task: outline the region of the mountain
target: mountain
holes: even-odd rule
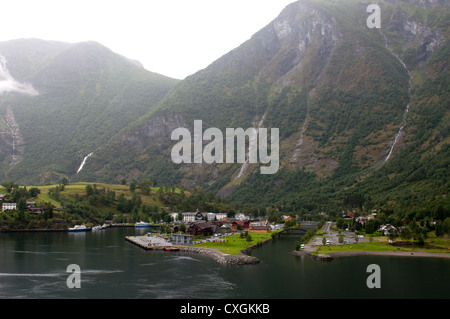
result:
[[[12,179],[22,183],[42,184],[58,181],[63,177],[75,174],[85,156],[96,150],[124,127],[143,115],[157,103],[179,81],[147,71],[134,62],[115,53],[98,43],[88,42],[72,44],[34,39],[21,39],[0,43],[0,55],[5,62],[2,69],[8,80],[2,83],[10,83],[29,88],[32,92],[11,88],[0,93],[0,179]]]
[[[116,182],[123,178],[130,180],[148,177],[161,183],[206,187],[239,203],[281,205],[295,209],[339,209],[356,198],[364,197],[366,204],[386,201],[395,189],[402,196],[411,196],[413,187],[418,187],[416,198],[424,191],[431,196],[445,196],[448,190],[448,116],[449,4],[444,1],[380,1],[382,28],[368,28],[367,23],[369,1],[346,0],[340,1],[303,0],[291,4],[273,21],[240,46],[226,54],[206,68],[187,78],[164,97],[158,105],[113,138],[92,159],[81,175],[86,179]],[[225,128],[251,127],[280,128],[280,169],[275,175],[260,175],[257,164],[173,164],[170,153],[175,142],[171,140],[171,131],[182,126],[193,132],[194,120],[202,120],[203,128],[215,127],[225,132]]]
[[[381,11],[381,28],[368,28],[367,20],[372,13],[366,11],[372,1],[352,0],[300,0],[289,5],[271,22],[246,42],[226,54],[207,67],[173,86],[141,113],[127,113],[127,124],[105,135],[104,120],[79,130],[79,125],[90,119],[89,114],[82,114],[70,133],[76,156],[62,155],[44,170],[33,169],[42,173],[51,171],[66,175],[75,180],[117,183],[124,179],[128,181],[149,179],[156,183],[192,187],[201,186],[239,205],[271,206],[283,211],[328,211],[336,214],[348,209],[359,208],[424,213],[450,212],[450,205],[446,195],[449,189],[449,71],[450,48],[448,43],[450,22],[449,3],[443,0],[394,0],[378,1]],[[226,128],[279,128],[279,170],[274,174],[260,174],[261,163],[173,163],[171,150],[178,141],[171,140],[171,133],[178,128],[186,128],[193,134],[195,120],[202,120],[203,129],[216,128],[225,133]],[[32,84],[40,93],[49,79],[44,73],[36,82],[26,77],[17,79]],[[61,95],[61,105],[65,105],[65,84],[61,78],[56,84]],[[35,128],[30,126],[27,136],[22,128],[23,118],[16,117],[25,142]],[[82,158],[93,152],[80,173],[74,173]],[[21,96],[16,108],[25,107],[25,102],[41,98]],[[85,111],[89,112],[97,106],[97,100],[92,99]],[[134,98],[147,101],[149,97],[130,94]],[[36,140],[24,143],[24,153]],[[56,127],[52,134],[59,135],[60,127]],[[22,176],[32,176],[33,172],[27,171]],[[102,98],[107,92],[101,91],[98,98]],[[76,74],[78,66],[70,71]],[[65,153],[66,147],[57,150]]]

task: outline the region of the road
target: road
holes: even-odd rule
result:
[[[326,240],[328,245],[341,245],[339,242],[339,233],[331,230],[333,223],[331,222],[326,222],[323,227],[322,231]],[[344,244],[355,244],[356,240],[361,243],[370,241],[367,238],[363,237],[356,238],[356,235],[352,232],[345,231],[340,233],[344,236]],[[317,245],[323,245],[323,237],[318,237],[312,239],[309,243],[305,244],[303,250],[310,251],[315,251]]]

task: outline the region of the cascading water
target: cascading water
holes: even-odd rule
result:
[[[400,58],[400,57],[395,54],[388,46],[386,36],[378,29],[381,34],[384,38],[384,42],[386,49],[388,49],[392,56],[394,56],[402,65],[408,74],[409,78],[408,93],[409,98],[405,111],[404,111],[402,124],[398,131],[390,148],[388,154],[383,162],[387,162],[390,158],[393,152],[394,148],[397,143],[402,132],[406,124],[406,120],[412,98],[411,90],[412,86],[412,77],[409,70],[406,65]]]
[[[94,153],[92,151],[91,153],[84,157],[84,158],[80,166],[77,171],[77,174],[82,170],[85,164],[87,159]]]

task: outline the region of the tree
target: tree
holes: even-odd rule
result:
[[[36,187],[32,187],[28,192],[29,192],[29,196],[31,197],[35,197],[42,192],[41,191],[40,189]]]
[[[412,232],[410,228],[409,227],[406,227],[402,228],[399,235],[401,239],[406,240],[408,240],[412,238]]]
[[[25,212],[27,209],[28,208],[27,205],[26,199],[22,198],[20,198],[17,205],[17,209],[21,212]]]
[[[89,197],[93,195],[94,195],[94,190],[92,186],[88,184],[85,188],[86,192],[86,195]]]
[[[46,220],[53,218],[53,205],[49,202],[45,204],[44,213],[43,215]]]
[[[394,241],[398,236],[398,232],[396,228],[392,227],[388,229],[388,236],[390,241]]]
[[[151,181],[149,179],[145,179],[144,181],[139,184],[139,187],[144,194],[149,195],[150,193]]]
[[[137,186],[137,182],[134,180],[133,179],[130,183],[129,190],[132,192],[134,192]]]
[[[0,185],[4,186],[8,193],[12,193],[11,192],[14,188],[18,188],[19,187],[18,184],[17,184],[13,181],[8,181],[3,183]]]

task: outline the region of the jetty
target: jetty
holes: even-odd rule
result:
[[[146,250],[177,251],[181,252],[196,253],[209,256],[220,263],[237,265],[256,264],[261,261],[257,258],[243,254],[239,255],[233,255],[224,253],[218,250],[204,247],[198,247],[178,245],[174,245],[161,236],[153,236],[145,235],[143,236],[126,236],[125,239],[129,242]]]

